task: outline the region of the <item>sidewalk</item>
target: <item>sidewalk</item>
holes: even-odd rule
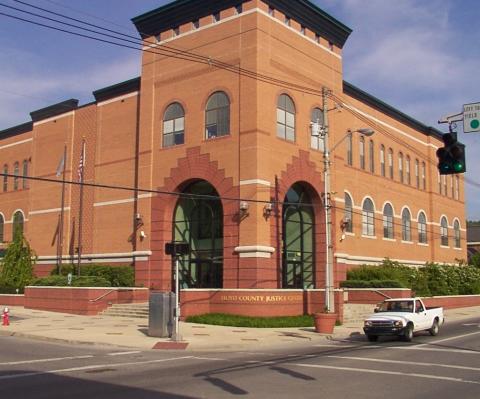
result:
[[[106,345],[144,350],[148,350],[156,347],[162,349],[180,349],[172,345],[170,339],[157,338],[148,336],[148,320],[141,319],[105,316],[83,316],[26,309],[22,307],[10,307],[10,326],[0,326],[0,336],[14,336],[27,338],[76,344]],[[333,335],[329,336],[316,333],[313,328],[282,328],[266,329],[214,326],[180,322],[180,333],[187,345],[186,350],[194,351],[198,350],[219,351],[263,350],[287,347],[328,344],[332,340],[339,340],[362,334],[362,325],[358,324],[345,325],[336,327]],[[472,318],[480,315],[480,307],[445,310],[446,321]]]

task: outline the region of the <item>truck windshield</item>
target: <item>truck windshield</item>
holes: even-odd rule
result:
[[[378,312],[413,312],[413,301],[388,301],[380,304],[378,308]]]

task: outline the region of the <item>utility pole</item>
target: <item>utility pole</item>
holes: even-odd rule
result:
[[[323,137],[324,143],[324,200],[325,216],[326,238],[326,255],[325,278],[325,307],[327,312],[331,313],[335,313],[334,295],[333,284],[334,280],[333,265],[332,223],[331,218],[331,199],[330,176],[330,168],[331,164],[330,160],[329,139],[328,108],[328,104],[327,100],[328,94],[328,89],[324,86],[322,90],[323,106],[323,124],[321,133]]]

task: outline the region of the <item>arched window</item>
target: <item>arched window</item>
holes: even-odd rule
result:
[[[425,213],[421,212],[418,217],[418,239],[419,243],[426,244],[427,242],[427,229],[426,218]]]
[[[6,163],[3,168],[4,177],[3,178],[3,192],[7,192],[8,190],[8,177],[6,176],[8,173],[8,166]]]
[[[416,187],[418,189],[420,189],[420,183],[419,166],[419,161],[417,158],[415,161],[415,169]]]
[[[360,167],[361,169],[365,169],[365,138],[362,136],[361,135],[359,142],[359,151]]]
[[[184,144],[184,136],[185,116],[183,107],[178,103],[171,103],[167,108],[164,114],[163,123],[163,147],[168,147],[176,145]]]
[[[23,189],[27,189],[28,187],[28,178],[27,180],[28,174],[28,162],[29,161],[25,160],[23,162],[23,180],[22,187]]]
[[[345,192],[344,200],[345,199],[344,217],[345,227],[345,232],[353,233],[353,203],[351,198],[349,194]]]
[[[403,165],[403,155],[400,151],[398,158],[398,165],[399,171],[398,169],[399,175],[399,179],[402,184],[404,182]]]
[[[15,191],[19,189],[19,178],[20,180],[19,173],[19,164],[20,163],[16,162],[14,164],[14,187],[13,187]]]
[[[406,171],[406,182],[409,186],[411,183],[411,165],[410,158],[407,154],[406,159],[406,163],[405,167]]]
[[[4,218],[2,214],[0,214],[0,243],[3,243],[4,241]]]
[[[206,138],[208,139],[228,135],[230,132],[230,102],[228,96],[223,92],[216,92],[210,96],[206,106]]]
[[[286,94],[283,94],[279,96],[277,104],[277,136],[283,139],[290,141],[295,141],[295,106],[292,99]]]
[[[393,151],[390,147],[388,154],[388,155],[389,175],[390,179],[394,180],[394,175],[393,158]]]
[[[368,198],[364,200],[362,208],[362,235],[369,236],[375,236],[374,213],[374,206],[372,201]]]
[[[22,212],[20,211],[16,211],[13,217],[12,238],[12,242],[18,234],[23,234],[24,230],[24,217]]]
[[[352,166],[353,164],[353,136],[351,132],[350,132],[347,137],[347,162],[349,166]]]
[[[402,212],[402,240],[405,241],[411,241],[411,216],[410,211],[406,208],[404,208]]]
[[[380,160],[381,172],[381,176],[384,177],[386,176],[385,159],[385,149],[384,145],[381,145],[380,150]]]
[[[296,183],[289,190],[285,198],[285,204],[283,208],[283,288],[298,288],[303,289],[314,288],[314,257],[315,249],[314,216],[312,206],[308,206],[313,202],[302,184]]]
[[[369,168],[371,173],[374,173],[375,171],[375,167],[374,148],[374,144],[373,140],[370,140],[369,143]]]
[[[181,288],[222,288],[223,284],[223,208],[217,192],[208,182],[202,180],[192,183],[183,192],[187,194],[194,194],[198,197],[188,196],[180,198],[177,203],[174,215],[174,227],[173,240],[187,242],[190,246],[190,253],[180,258],[180,277],[179,282]]]
[[[425,162],[422,162],[422,189],[425,190],[426,190],[426,166]]]
[[[441,245],[444,246],[448,246],[448,222],[446,218],[444,217],[442,217],[440,225]]]
[[[383,214],[383,234],[384,238],[393,239],[394,237],[394,218],[393,209],[391,205],[387,203],[384,207]]]
[[[315,123],[319,125],[319,126],[323,126],[324,122],[323,119],[323,111],[319,108],[315,108],[312,110],[311,117],[311,123]],[[322,151],[323,153],[324,149],[324,138],[322,135],[316,136],[311,135],[311,148]]]
[[[458,220],[455,220],[454,223],[454,244],[455,248],[461,248],[461,241],[460,224]]]

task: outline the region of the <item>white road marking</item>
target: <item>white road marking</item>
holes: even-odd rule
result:
[[[457,369],[476,371],[480,371],[480,368],[454,365],[450,365],[434,363],[418,362],[403,361],[395,360],[389,360],[374,358],[348,357],[350,356],[333,356],[326,356],[332,358],[363,361],[384,363],[399,364],[411,365],[418,366],[422,366],[437,367]]]
[[[216,361],[222,361],[226,359],[220,358],[204,357],[192,356],[193,359],[199,360]]]
[[[124,355],[137,354],[142,352],[140,351],[131,351],[127,352],[116,352],[106,354],[109,356],[119,356]]]
[[[428,351],[441,352],[458,353],[469,354],[480,355],[480,351],[464,349],[459,349],[437,348],[431,348],[422,346],[418,345],[420,346],[398,347],[385,347],[385,349],[402,350],[409,350]]]
[[[295,363],[285,364],[283,365],[287,365],[300,367],[315,368],[346,371],[362,373],[378,374],[397,375],[409,377],[440,380],[463,383],[480,385],[480,381],[476,381],[466,380],[459,378],[447,377],[424,374],[399,372],[379,370],[362,369],[358,368],[344,367],[321,365]]]
[[[476,335],[480,334],[480,332],[472,332],[474,333],[470,333],[452,337],[447,338],[430,342],[427,344],[423,344],[418,346],[434,345],[438,343],[440,343],[458,339],[474,335]]]
[[[351,348],[355,347],[355,345],[351,345],[333,344],[315,344],[314,347],[327,347],[344,348]]]
[[[132,362],[115,363],[94,365],[62,369],[43,371],[23,373],[8,375],[0,376],[0,380],[16,379],[21,378],[29,377],[39,375],[51,374],[58,373],[58,374],[97,369],[117,367],[160,363],[170,361],[183,360],[188,359],[192,359],[194,356],[186,356],[182,357],[144,361]]]
[[[480,327],[480,324],[476,323],[468,323],[466,324],[462,324],[462,326],[476,326]]]
[[[54,358],[38,359],[30,360],[18,361],[4,362],[0,363],[0,366],[13,365],[31,364],[38,363],[49,362],[53,362],[65,360],[73,360],[91,358],[95,357],[92,355],[84,355],[82,356],[74,356],[68,357]]]

